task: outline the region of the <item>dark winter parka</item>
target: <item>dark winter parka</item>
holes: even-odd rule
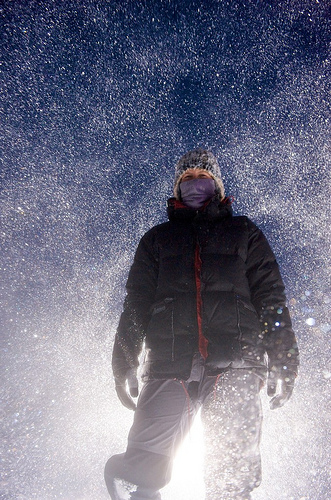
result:
[[[168,222],[156,226],[146,233],[140,241],[127,282],[127,295],[116,336],[112,362],[115,377],[124,379],[128,369],[137,367],[139,355],[145,343],[145,378],[173,378],[188,379],[194,354],[199,352],[205,360],[205,365],[208,373],[215,374],[227,368],[249,368],[263,372],[274,365],[285,366],[297,372],[298,352],[288,310],[285,305],[284,287],[274,255],[263,233],[245,216],[232,216],[231,204],[216,197],[201,210],[195,212],[174,199],[168,201]]]

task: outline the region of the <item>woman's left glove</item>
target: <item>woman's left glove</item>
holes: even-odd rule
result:
[[[136,369],[129,369],[124,378],[115,378],[115,387],[118,397],[123,405],[127,408],[132,410],[136,410],[136,405],[132,398],[138,397],[138,380],[136,374]]]

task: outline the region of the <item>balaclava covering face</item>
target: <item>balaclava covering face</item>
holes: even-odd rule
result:
[[[216,187],[215,182],[213,178],[196,178],[185,182],[181,182],[179,187],[181,198],[184,204],[190,208],[196,210],[202,208],[206,201],[210,200],[214,196],[216,191]]]
[[[182,176],[187,169],[203,169],[209,172],[215,182],[215,192],[218,193],[222,200],[225,196],[224,187],[218,162],[215,156],[210,152],[202,148],[198,148],[188,152],[182,156],[176,165],[175,170],[174,195],[177,200],[181,200],[181,195],[179,187]]]

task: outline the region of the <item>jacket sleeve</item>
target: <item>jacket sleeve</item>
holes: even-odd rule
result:
[[[141,352],[145,336],[146,329],[149,322],[151,307],[154,301],[157,283],[158,269],[158,261],[153,240],[152,229],[142,238],[138,246],[129,274],[126,286],[127,294],[124,303],[123,311],[121,315],[115,338],[112,359],[112,367],[115,378],[120,378],[124,379],[126,374],[129,369],[138,367],[138,357]]]
[[[249,283],[251,294],[251,300],[260,318],[261,326],[261,332],[268,357],[268,365],[270,370],[274,366],[285,366],[296,373],[299,365],[299,354],[296,339],[293,330],[290,315],[286,303],[285,289],[275,257],[266,239],[261,230],[256,227],[249,219],[248,222],[249,233],[248,240],[247,269],[247,276]]]

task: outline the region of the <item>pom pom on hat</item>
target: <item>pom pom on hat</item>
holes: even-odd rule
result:
[[[175,170],[174,195],[176,199],[180,199],[180,193],[179,186],[182,177],[186,170],[191,169],[203,169],[209,172],[215,181],[216,187],[216,192],[220,193],[220,198],[223,199],[225,195],[223,182],[221,176],[220,168],[216,157],[210,152],[202,148],[198,148],[188,152],[182,156],[176,165]]]

